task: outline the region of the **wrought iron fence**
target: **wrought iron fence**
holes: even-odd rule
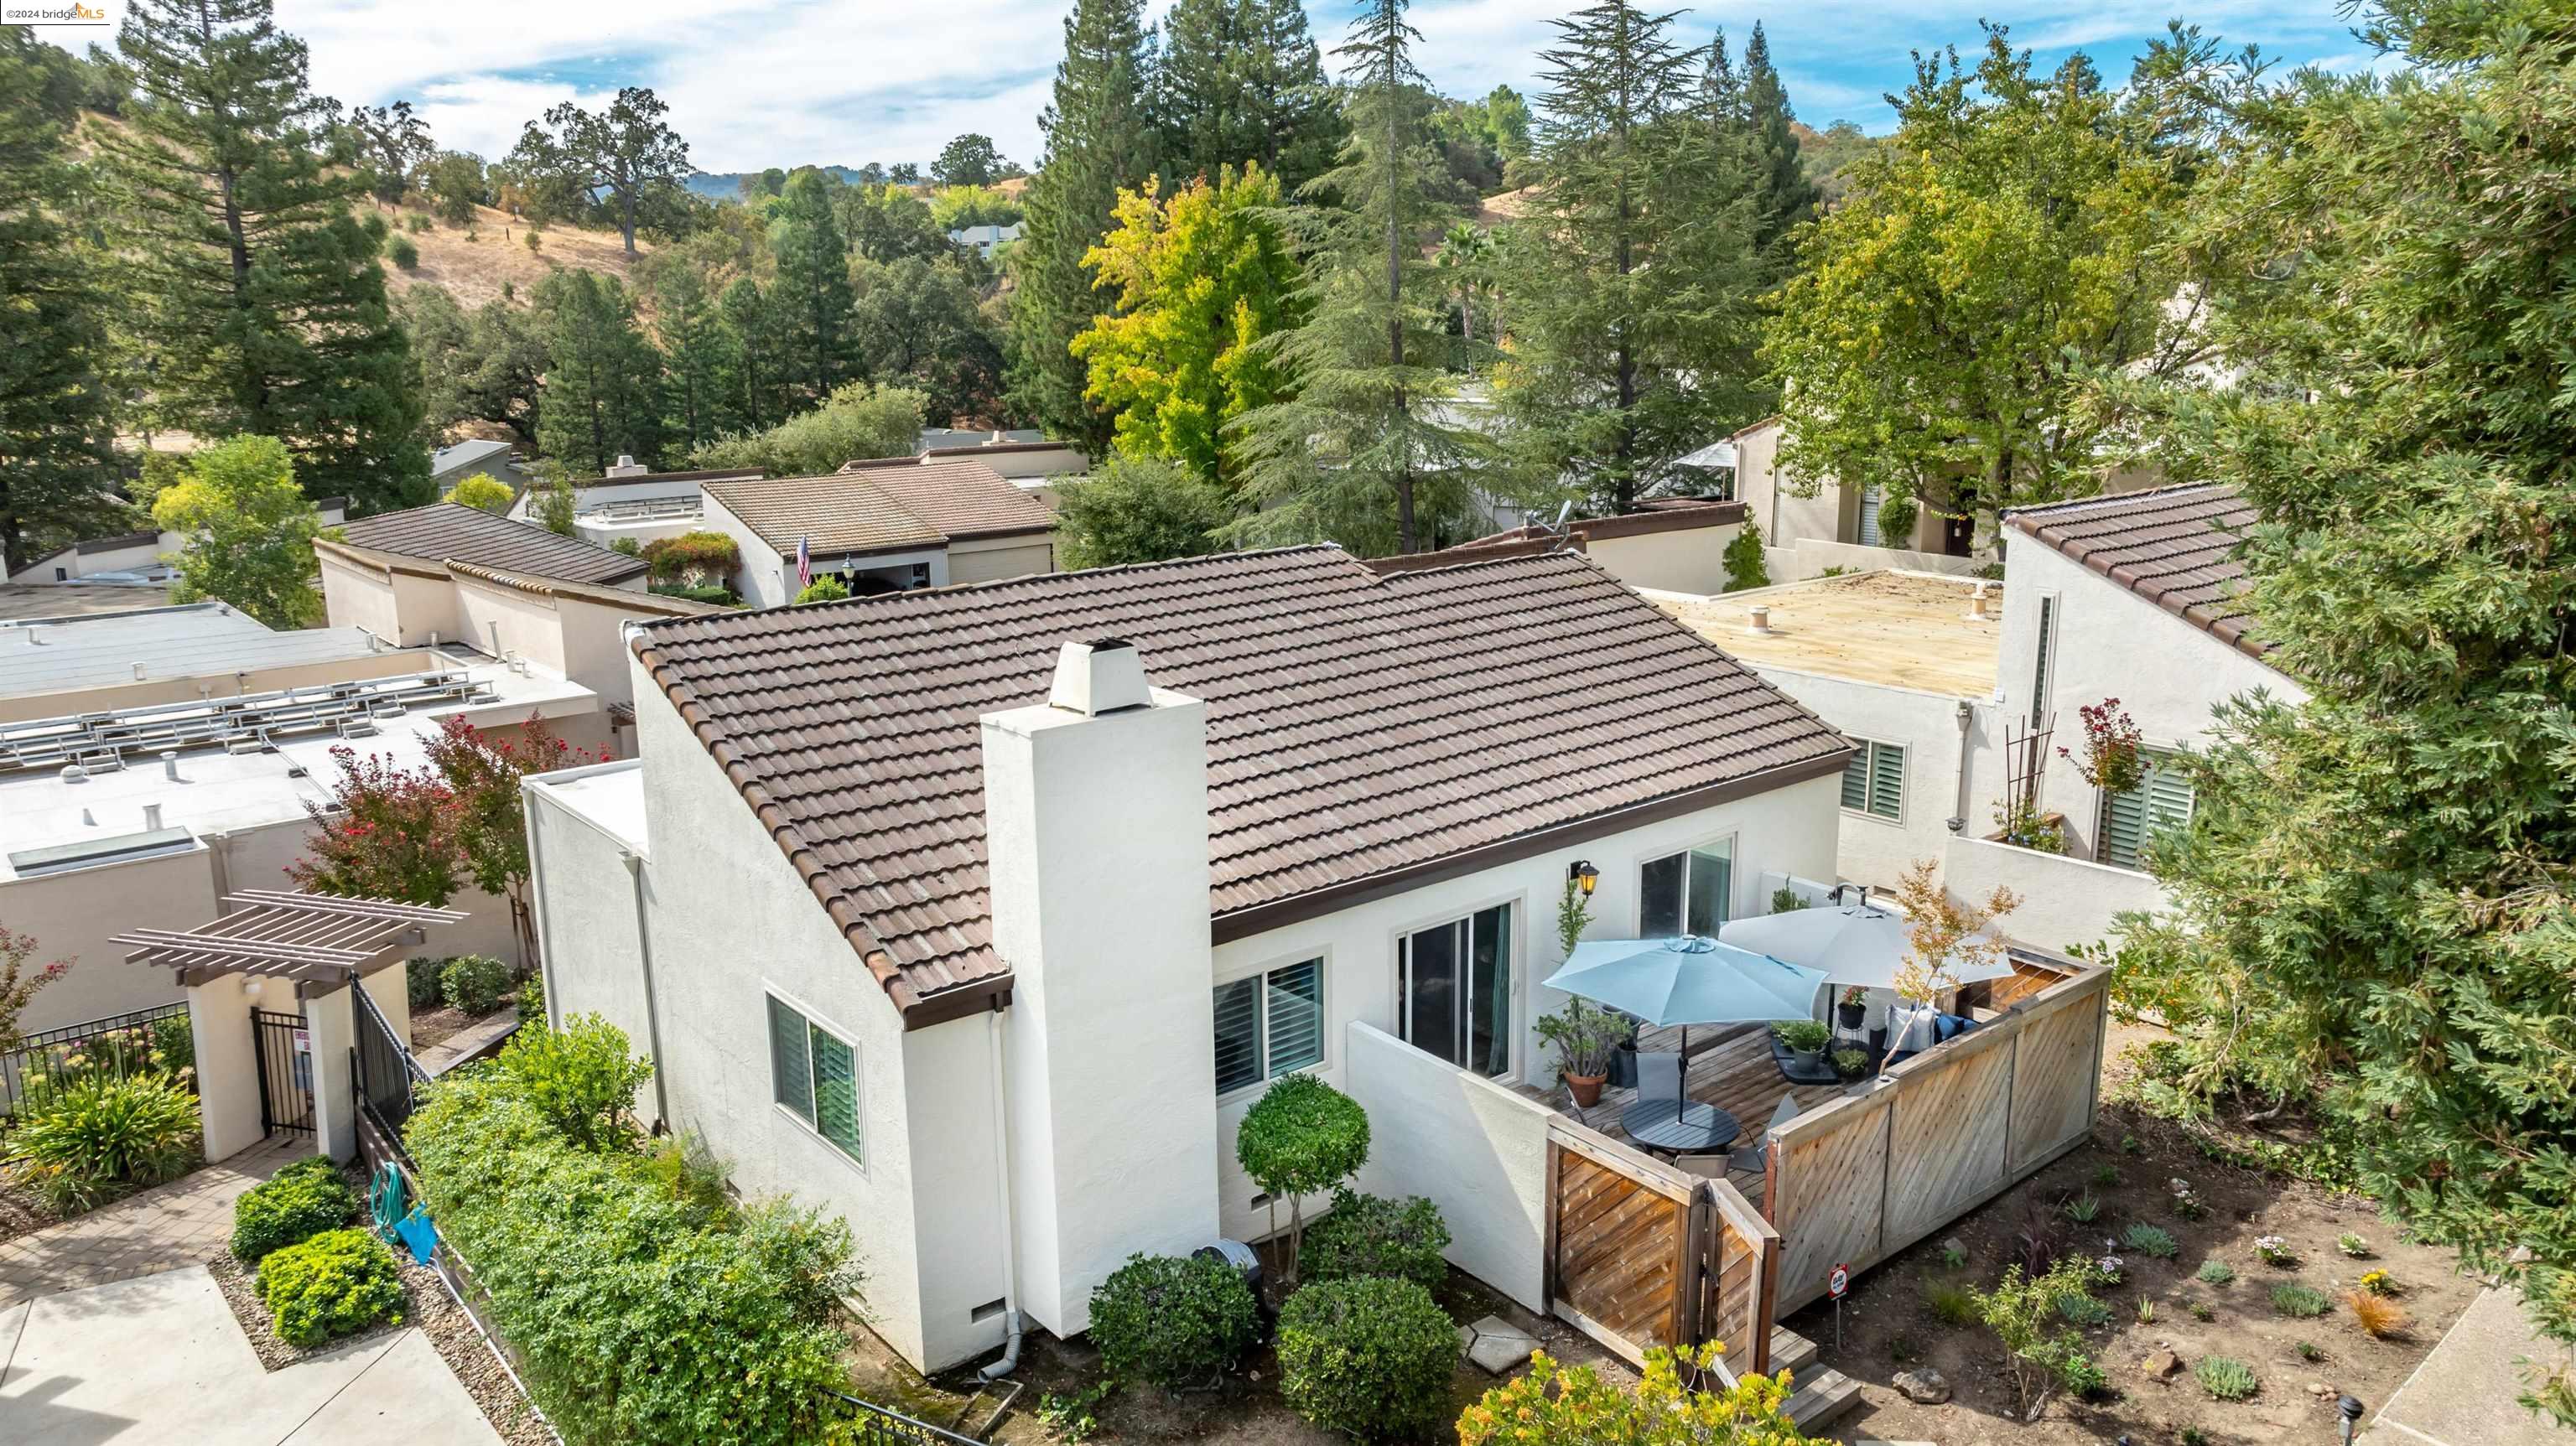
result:
[[[97,1076],[117,1077],[156,1072],[172,1074],[193,1091],[195,1087],[193,1045],[188,1004],[180,1002],[27,1034],[18,1048],[0,1053],[0,1132],[32,1091],[64,1086]]]
[[[985,1446],[978,1438],[922,1422],[842,1392],[824,1391],[827,1416],[854,1424],[851,1439],[862,1446]]]
[[[360,1107],[372,1116],[399,1150],[402,1130],[415,1107],[417,1086],[427,1083],[430,1077],[409,1051],[363,988],[353,988],[355,1015],[354,1081]]]

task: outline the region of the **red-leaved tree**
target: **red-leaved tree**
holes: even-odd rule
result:
[[[339,772],[330,802],[307,801],[306,809],[316,828],[307,845],[308,856],[289,865],[286,873],[299,887],[326,894],[387,899],[430,906],[444,906],[457,889],[458,864],[451,819],[455,800],[435,771],[402,769],[380,754],[361,756],[345,745],[330,750]]]
[[[70,968],[68,961],[54,961],[29,969],[29,962],[39,949],[36,939],[0,926],[0,1053],[14,1049],[24,1041],[17,1017],[38,990],[62,976]]]
[[[538,954],[528,896],[531,868],[521,793],[525,777],[604,760],[605,754],[573,748],[533,713],[514,739],[483,732],[459,716],[449,716],[428,746],[430,764],[450,795],[449,819],[457,863],[477,887],[508,900],[522,958],[533,968]]]

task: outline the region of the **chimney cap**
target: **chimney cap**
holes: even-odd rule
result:
[[[1090,642],[1066,642],[1060,649],[1048,700],[1051,706],[1088,717],[1152,706],[1152,699],[1139,656],[1131,643],[1113,636]]]

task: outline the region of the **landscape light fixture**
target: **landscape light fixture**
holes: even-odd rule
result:
[[[1569,866],[1569,880],[1578,886],[1582,895],[1587,899],[1593,895],[1600,876],[1598,868],[1587,860],[1578,860]]]

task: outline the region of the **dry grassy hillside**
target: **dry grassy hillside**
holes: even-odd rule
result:
[[[525,243],[526,225],[492,208],[480,208],[473,231],[436,224],[423,233],[403,232],[419,250],[419,267],[407,273],[387,263],[388,282],[397,294],[419,284],[438,286],[467,312],[502,297],[507,282],[520,305],[527,304],[536,285],[550,274],[569,268],[583,268],[622,278],[630,276],[630,264],[615,231],[581,229],[558,223],[541,229],[541,249],[532,253]],[[415,204],[404,208],[405,215],[427,213]],[[638,240],[639,255],[650,252],[650,243]]]

